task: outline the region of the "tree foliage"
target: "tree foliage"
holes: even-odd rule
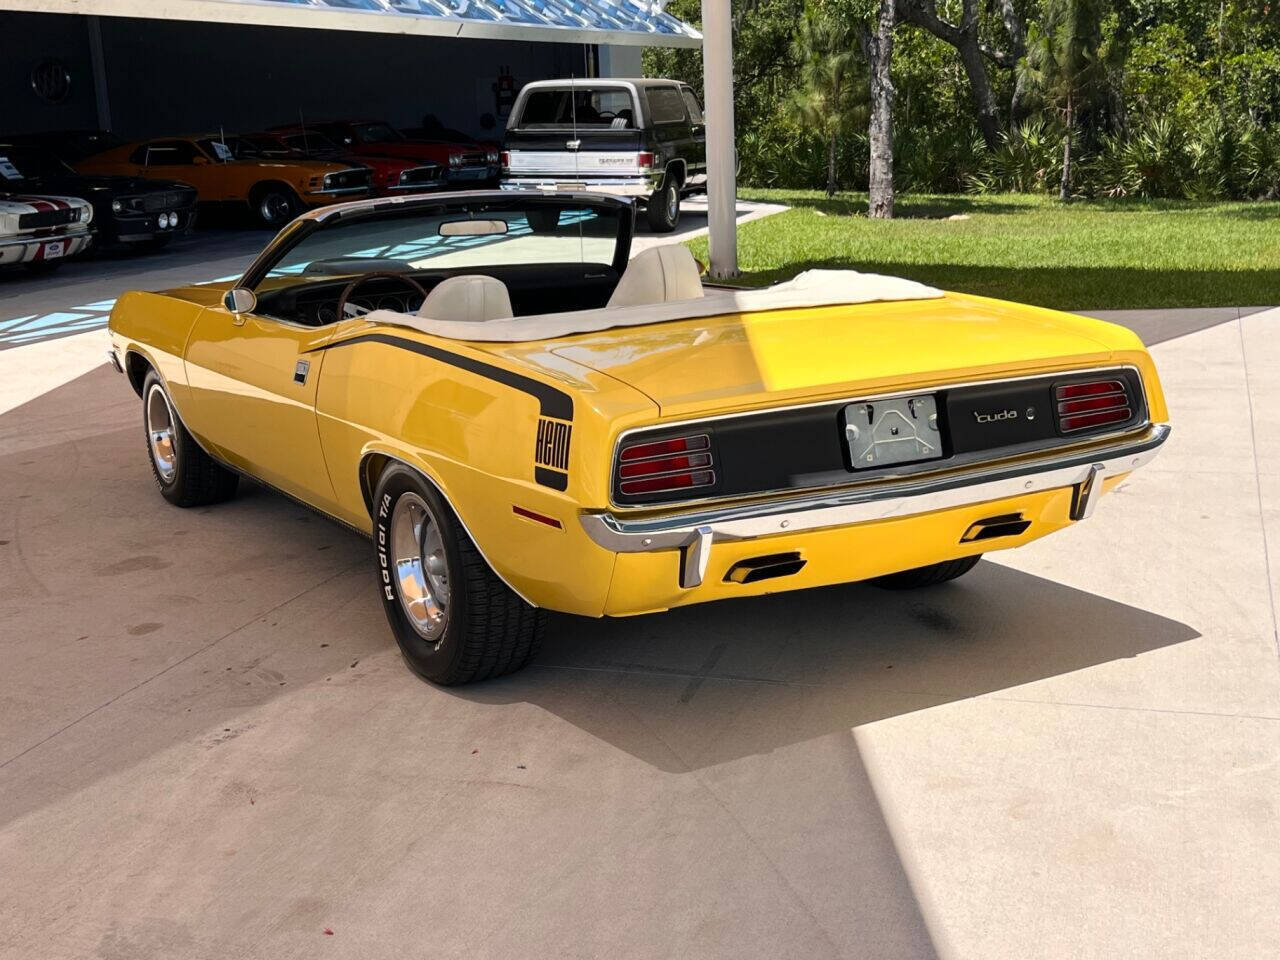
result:
[[[1250,198],[1280,195],[1280,0],[898,0],[892,68],[895,181],[899,189],[926,191],[987,190],[1063,191],[1062,158],[1067,130],[1065,88],[1072,87],[1072,173],[1065,185],[1067,194]],[[813,92],[804,37],[808,16],[830,17],[836,32],[872,22],[880,0],[734,0],[736,108],[742,183],[761,186],[823,187],[833,178],[842,187],[867,188],[870,159],[864,109],[871,92],[867,67],[859,64],[860,102],[825,120],[800,106],[804,89]],[[701,88],[701,59],[697,51],[646,50],[646,74],[679,77]],[[1065,28],[1066,7],[1082,7],[1088,16],[1087,43]],[[699,22],[699,0],[670,0],[666,8],[683,19]],[[987,98],[974,86],[985,75]],[[839,125],[833,155],[831,125]]]

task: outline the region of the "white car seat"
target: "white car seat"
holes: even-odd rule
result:
[[[486,275],[462,275],[445,279],[432,289],[418,311],[418,316],[443,321],[476,322],[510,319],[514,316],[508,291],[504,283],[497,279]]]
[[[607,307],[636,306],[702,298],[704,294],[697,262],[687,248],[681,244],[670,244],[651,248],[641,253],[631,260],[608,302]]]

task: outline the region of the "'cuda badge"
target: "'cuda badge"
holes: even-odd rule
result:
[[[1017,419],[1018,415],[1017,411],[1012,409],[1007,409],[993,413],[983,413],[975,412],[974,415],[977,423],[992,423],[1000,421]]]

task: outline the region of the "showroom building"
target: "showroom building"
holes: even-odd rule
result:
[[[567,76],[633,76],[641,73],[640,52],[645,45],[700,47],[700,34],[652,3],[629,0],[23,0],[0,2],[0,133],[108,129],[125,138],[223,130],[229,133],[328,119],[380,119],[402,128],[420,127],[426,120],[478,139],[498,139],[515,94],[526,81]]]

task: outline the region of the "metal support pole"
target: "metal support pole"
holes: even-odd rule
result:
[[[702,18],[705,110],[707,147],[707,190],[709,214],[710,273],[713,279],[729,279],[738,274],[736,231],[736,155],[734,127],[732,29],[730,0],[702,0]]]
[[[98,127],[102,130],[111,130],[112,126],[107,78],[99,17],[95,15],[86,18],[93,76]]]

